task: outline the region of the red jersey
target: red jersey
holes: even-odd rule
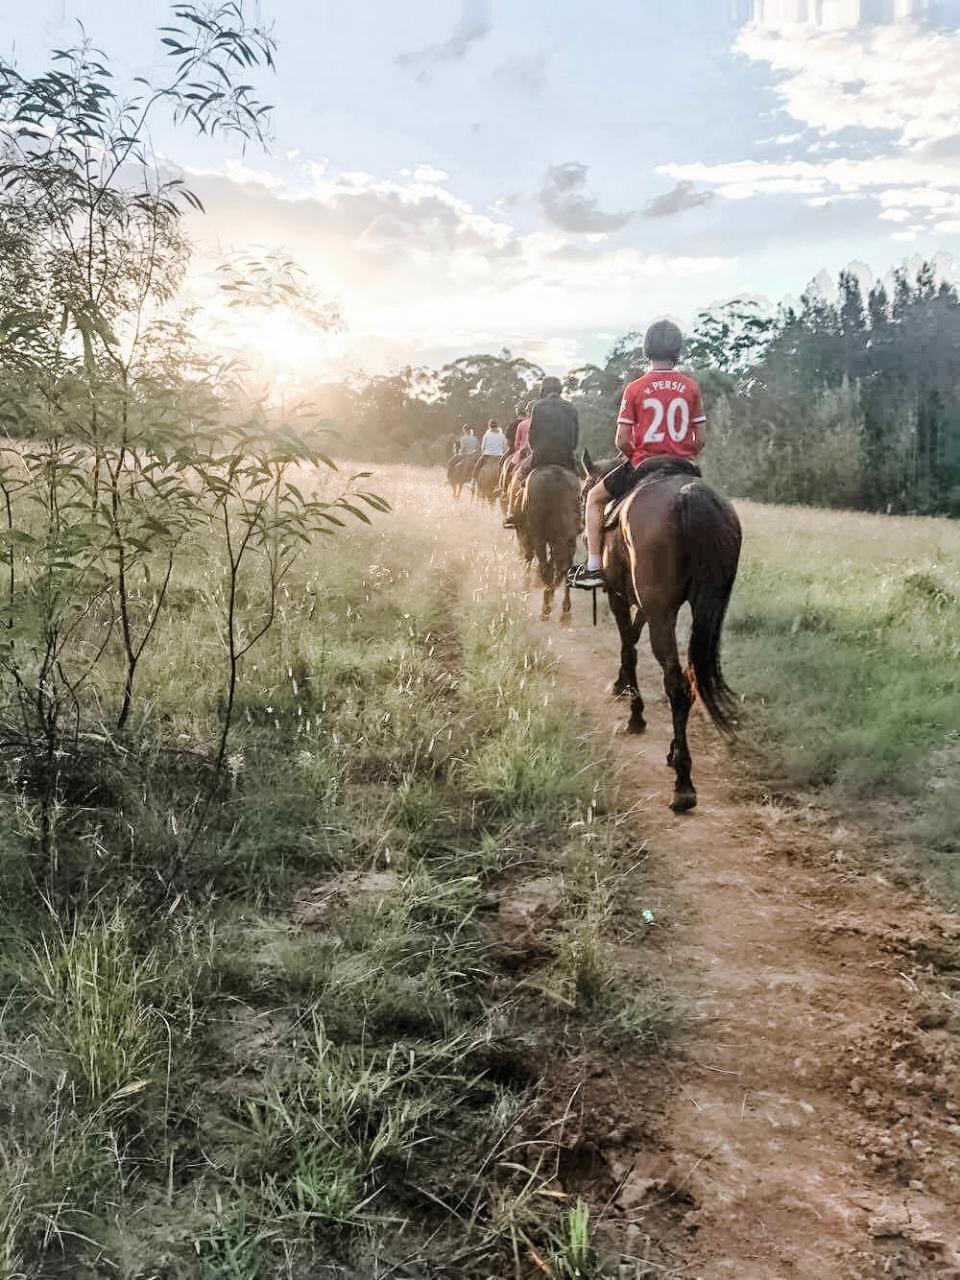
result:
[[[696,457],[702,449],[701,433],[705,418],[699,384],[690,374],[673,370],[652,370],[629,384],[624,391],[618,418],[618,426],[629,426],[632,430],[632,445],[629,461],[634,467],[650,456],[666,454],[688,458]]]

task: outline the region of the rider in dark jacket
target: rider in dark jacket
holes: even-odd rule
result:
[[[558,378],[546,377],[541,384],[540,398],[533,407],[529,437],[530,455],[517,470],[520,481],[513,490],[519,500],[523,494],[525,481],[534,468],[543,466],[556,465],[576,472],[575,456],[579,435],[579,424],[576,408],[561,397],[562,385]],[[504,522],[504,528],[517,529],[521,512],[515,505]]]
[[[575,454],[579,436],[579,427],[577,411],[569,402],[561,398],[561,387],[559,379],[544,379],[541,399],[535,404],[531,417],[529,441],[531,449],[531,468],[539,466],[558,465],[571,470],[576,470]]]

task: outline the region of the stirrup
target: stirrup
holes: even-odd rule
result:
[[[603,589],[606,585],[605,578],[601,569],[588,569],[586,563],[574,567],[569,571],[568,578],[570,586],[588,590]]]

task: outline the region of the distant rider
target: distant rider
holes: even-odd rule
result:
[[[639,465],[651,457],[666,455],[693,461],[702,449],[705,418],[699,384],[690,374],[676,369],[683,343],[683,335],[678,326],[669,320],[661,320],[649,327],[644,340],[644,353],[650,362],[650,371],[628,384],[624,392],[617,421],[616,446],[626,459],[590,490],[586,506],[587,562],[576,568],[571,580],[573,586],[589,589],[605,586],[601,563],[605,506],[609,501],[623,497],[631,491],[643,476]]]
[[[472,457],[478,453],[480,445],[475,429],[472,427],[465,427],[457,443],[457,455],[463,458]]]
[[[531,400],[527,405],[518,421],[514,439],[514,448],[510,461],[512,465],[517,466],[529,456],[529,434],[531,422],[530,416],[536,400]]]
[[[540,397],[533,406],[529,423],[529,454],[520,464],[517,471],[517,482],[514,488],[515,500],[503,526],[512,530],[518,527],[521,517],[520,502],[526,480],[535,468],[556,465],[576,472],[575,454],[579,436],[579,423],[576,408],[561,397],[562,385],[557,377],[546,377],[541,384]],[[519,445],[523,423],[518,427],[517,440]]]
[[[507,438],[496,419],[490,418],[480,444],[479,455],[473,474],[475,481],[484,462],[487,458],[503,459],[507,451]]]

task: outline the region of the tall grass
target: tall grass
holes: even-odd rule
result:
[[[390,480],[398,517],[316,549],[285,593],[280,617],[243,684],[227,780],[185,861],[181,833],[195,822],[204,791],[203,761],[216,739],[220,692],[213,621],[197,608],[208,592],[202,555],[161,622],[158,642],[139,673],[147,709],[123,753],[101,743],[95,779],[81,777],[64,802],[56,871],[38,890],[29,858],[29,821],[12,772],[4,798],[11,856],[0,870],[10,907],[0,945],[0,1276],[296,1277],[337,1261],[372,1275],[403,1258],[442,1259],[460,1275],[508,1274],[516,1217],[500,1208],[523,1197],[521,1118],[531,1083],[557,1050],[598,1034],[615,1049],[647,1040],[656,1005],[620,987],[604,947],[618,852],[592,745],[557,699],[553,664],[534,637],[516,593],[515,552],[484,511],[453,507],[436,476],[397,469]],[[504,973],[486,920],[516,877],[553,874],[562,888],[533,976]],[[549,1253],[566,1228],[551,1199],[533,1197],[523,1212],[523,1239]],[[583,1233],[571,1218],[574,1260]],[[526,1055],[528,1069],[497,1068]],[[513,1160],[499,1161],[510,1134]]]
[[[68,932],[61,926],[42,941],[40,950],[34,953],[33,982],[39,1025],[47,1028],[44,1036],[48,1050],[56,1054],[93,1105],[106,1103],[142,1088],[154,1072],[162,1053],[162,1028],[150,995],[157,982],[157,955],[153,950],[137,956],[130,945],[130,923],[117,904],[108,918],[97,911],[88,919],[75,918]]]
[[[838,809],[856,808],[863,799],[890,804],[883,820],[923,869],[953,896],[960,896],[960,882],[952,857],[960,848],[960,789],[954,785],[960,760],[960,528],[948,520],[897,518],[742,503],[740,508],[745,528],[744,560],[731,611],[727,654],[732,680],[752,704],[752,722],[767,733],[761,742],[766,776],[785,785],[824,789]]]

